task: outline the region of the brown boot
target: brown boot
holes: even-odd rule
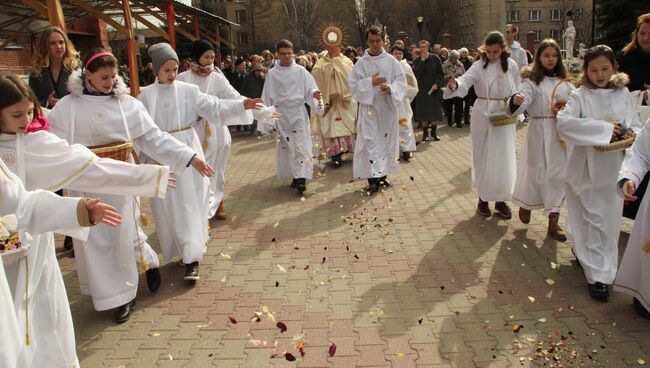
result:
[[[219,206],[215,215],[215,218],[218,220],[225,220],[226,218],[226,212],[222,201]]]
[[[488,202],[482,201],[479,197],[479,201],[477,207],[477,211],[481,216],[486,217],[490,217],[492,214],[491,210],[490,210]]]
[[[522,207],[520,207],[519,210],[519,218],[523,224],[529,224],[531,217],[531,211]]]
[[[554,239],[563,242],[567,240],[566,234],[564,230],[559,224],[559,213],[552,212],[549,216],[548,231],[548,235]]]

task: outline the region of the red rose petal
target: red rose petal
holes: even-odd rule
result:
[[[285,323],[281,322],[278,322],[276,325],[277,328],[279,328],[281,333],[283,333],[287,331],[287,327]]]
[[[333,357],[335,355],[337,347],[335,343],[332,343],[330,347],[329,348],[329,357]]]
[[[228,317],[231,323],[233,324],[237,324],[237,321],[234,317],[230,316]]]
[[[288,352],[287,351],[284,355],[286,360],[289,361],[295,361],[296,359],[294,355]]]

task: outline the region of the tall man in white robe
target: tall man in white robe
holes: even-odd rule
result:
[[[507,24],[506,27],[506,38],[508,46],[511,52],[511,58],[517,63],[519,70],[523,69],[525,66],[529,65],[528,61],[528,57],[526,51],[522,48],[520,43],[516,40],[518,33],[518,28],[512,24]]]
[[[310,133],[310,120],[304,104],[310,105],[314,111],[323,107],[316,102],[321,100],[321,93],[312,75],[304,68],[295,63],[293,56],[293,44],[287,40],[281,40],[276,47],[278,58],[275,62],[274,66],[269,72],[265,82],[262,97],[264,104],[268,106],[276,106],[277,110],[282,116],[276,124],[275,128],[280,136],[276,146],[278,178],[293,177],[291,187],[296,189],[300,195],[306,190],[306,179],[311,179],[313,175],[313,164],[312,143]]]
[[[407,91],[407,82],[402,68],[399,62],[387,52],[383,50],[383,31],[378,27],[373,26],[367,31],[366,35],[369,48],[365,51],[364,55],[355,65],[349,80],[350,89],[353,97],[359,104],[358,126],[353,167],[353,177],[357,179],[366,178],[369,184],[365,191],[371,194],[379,191],[380,186],[387,187],[391,185],[386,176],[399,171],[399,130],[397,110],[404,99]]]
[[[412,121],[413,117],[413,111],[411,107],[411,102],[417,94],[419,89],[415,75],[412,68],[403,57],[404,53],[404,48],[396,43],[391,49],[391,54],[399,61],[407,81],[407,92],[405,97],[398,108],[398,117],[400,136],[400,144],[401,159],[407,163],[412,156],[412,152],[416,151],[416,144]]]

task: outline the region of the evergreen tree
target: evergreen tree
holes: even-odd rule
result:
[[[635,28],[638,16],[650,12],[650,0],[594,0],[596,4],[596,43],[606,44],[611,47],[615,52],[621,50],[631,39],[631,35]]]

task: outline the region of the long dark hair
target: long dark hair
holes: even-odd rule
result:
[[[488,33],[484,40],[484,46],[498,45],[502,48],[502,52],[500,58],[501,66],[504,73],[508,71],[508,60],[510,53],[505,47],[505,40],[503,34],[497,31],[493,31]],[[483,48],[480,52],[481,57],[484,62],[484,69],[486,69],[489,64],[489,61],[485,53]]]
[[[556,65],[553,69],[553,71],[558,78],[565,79],[568,77],[568,73],[563,63],[560,48],[556,41],[552,39],[545,39],[540,42],[535,53],[534,62],[530,75],[528,78],[538,85],[541,83],[545,76],[543,67],[541,61],[541,56],[544,50],[548,48],[552,48],[558,53],[558,60]]]
[[[21,102],[25,97],[34,104],[34,117],[41,114],[40,106],[34,93],[30,87],[20,78],[14,75],[9,75],[7,76],[0,76],[0,94],[2,97],[0,100],[0,110]]]

